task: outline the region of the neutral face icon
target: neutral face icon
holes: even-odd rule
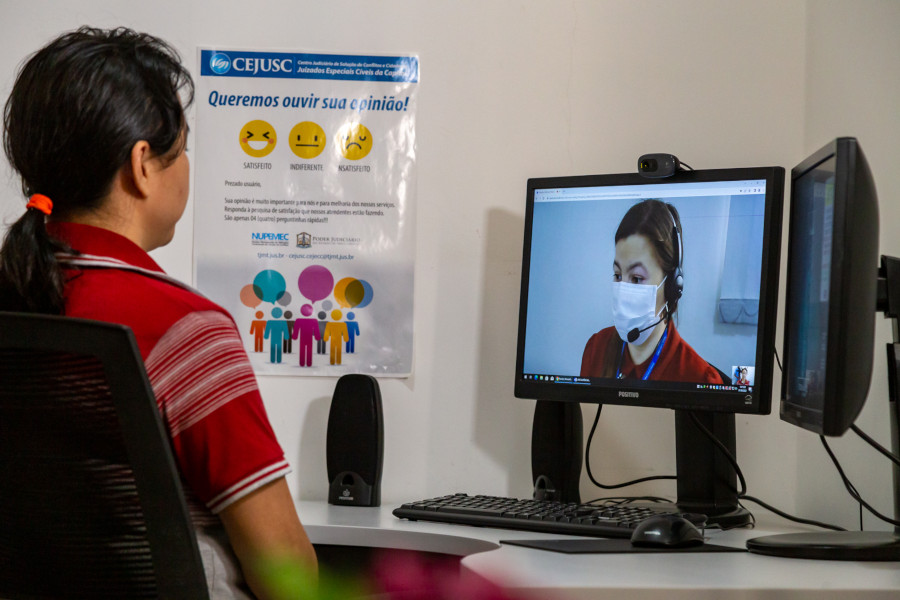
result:
[[[311,159],[320,155],[324,149],[326,144],[326,136],[324,131],[317,123],[309,121],[305,121],[296,124],[290,132],[290,147],[292,152],[297,156],[303,159]]]

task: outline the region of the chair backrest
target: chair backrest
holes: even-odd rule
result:
[[[156,598],[196,600],[209,598],[197,544],[170,445],[132,331],[123,326],[66,317],[0,312],[0,598]]]

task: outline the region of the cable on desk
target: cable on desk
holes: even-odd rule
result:
[[[592,444],[592,440],[597,427],[603,404],[598,404],[597,410],[587,441],[585,449],[585,463],[586,471],[591,482],[599,488],[608,490],[617,489],[653,480],[676,480],[676,476],[663,475],[646,477],[618,484],[604,484],[595,479],[592,473],[590,465],[590,449]]]
[[[846,475],[837,458],[831,449],[824,436],[820,435],[820,439],[828,454],[837,469],[840,476],[848,492],[861,506],[865,507],[868,511],[879,519],[883,521],[896,526],[900,526],[900,521],[887,517],[879,512],[866,502],[862,498],[858,491]]]
[[[593,499],[584,503],[587,504],[597,504],[601,503],[611,505],[621,505],[631,503],[644,501],[648,502],[665,503],[672,503],[671,499],[654,496],[623,496],[619,497],[602,497]]]
[[[695,424],[713,443],[731,465],[740,483],[741,489],[737,491],[738,501],[745,500],[759,505],[779,516],[791,521],[836,531],[844,531],[844,528],[827,523],[792,515],[781,510],[747,493],[747,487],[746,480],[735,458],[720,440],[706,428],[693,412],[689,412],[691,419]],[[602,489],[617,489],[652,480],[675,480],[677,476],[654,476],[642,478],[627,482],[609,485],[601,483],[593,476],[590,465],[590,450],[603,405],[599,404],[588,438],[585,451],[585,466],[589,479],[593,484]],[[864,505],[877,516],[899,526],[900,522],[888,519],[864,503],[851,483],[846,478],[836,459],[830,451],[823,437],[823,444],[825,444],[849,490],[852,488],[851,494],[862,506]],[[666,502],[671,500],[653,497],[621,497],[617,498],[597,498],[589,503],[610,500],[617,500],[623,502],[631,502],[639,500],[648,500],[656,502]],[[781,370],[781,364],[776,350],[776,359]],[[755,524],[755,517],[751,514],[751,518]]]
[[[744,494],[739,499],[755,503],[783,518],[802,524],[806,524],[835,531],[846,531],[842,527],[818,521],[794,516],[784,512],[761,500],[748,494]]]
[[[786,519],[796,522],[815,526],[836,531],[840,531],[845,530],[840,527],[826,523],[794,516],[782,511],[767,503],[755,497],[748,495],[746,481],[740,468],[735,458],[719,439],[703,425],[693,412],[689,413],[694,422],[700,429],[714,444],[717,448],[725,457],[731,465],[735,472],[741,484],[741,489],[738,493],[738,500],[746,500],[757,504]]]
[[[736,491],[739,497],[745,495],[747,491],[746,481],[742,472],[735,458],[725,445],[702,423],[692,410],[689,413],[691,419],[694,423],[707,437],[717,448],[731,465],[737,476],[740,483],[741,489]]]
[[[900,466],[900,459],[891,452],[885,448],[855,425],[856,424],[851,424],[850,429],[866,442],[897,465]]]
[[[899,527],[900,522],[881,514],[863,500],[858,491],[843,471],[839,461],[829,446],[825,437],[820,435],[820,439],[828,454],[835,466],[849,494],[858,503],[860,512],[860,530],[863,530],[863,507],[881,520]],[[900,466],[900,459],[890,451],[885,448],[855,425],[851,424],[850,429],[863,440],[898,466]],[[779,370],[784,371],[776,347],[775,356]]]

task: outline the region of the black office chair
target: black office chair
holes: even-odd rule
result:
[[[203,568],[172,453],[132,332],[127,327],[66,317],[0,312],[0,598],[18,599],[59,598],[157,598],[195,600],[209,599]]]

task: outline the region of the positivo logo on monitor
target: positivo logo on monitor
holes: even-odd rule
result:
[[[639,394],[638,392],[626,391],[620,391],[622,390],[618,391],[618,397],[623,398],[639,398]]]
[[[213,73],[220,75],[227,73],[231,68],[231,59],[226,53],[215,53],[210,57],[209,66]]]

